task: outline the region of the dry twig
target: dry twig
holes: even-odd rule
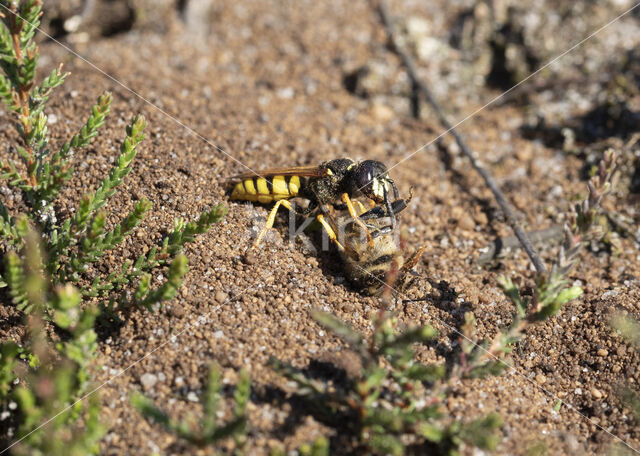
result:
[[[538,274],[542,275],[546,273],[546,268],[534,248],[526,233],[518,223],[514,211],[490,173],[483,167],[482,163],[478,160],[450,122],[426,84],[418,78],[416,67],[412,57],[398,45],[395,37],[393,25],[390,19],[385,0],[378,0],[378,9],[382,23],[385,28],[390,43],[393,50],[401,59],[403,64],[406,68],[414,91],[419,91],[433,109],[439,121],[447,131],[455,140],[462,151],[468,158],[474,168],[481,176],[493,194],[504,214],[507,222],[514,232],[533,264]]]

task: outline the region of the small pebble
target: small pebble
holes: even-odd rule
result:
[[[109,356],[110,355],[112,351],[111,347],[107,345],[105,348],[104,352],[106,356]]]
[[[602,398],[603,394],[597,389],[595,387],[591,389],[591,393],[594,398],[598,399]]]
[[[608,350],[602,348],[597,351],[597,355],[601,357],[605,357],[608,356]]]
[[[199,402],[198,396],[192,391],[190,391],[187,395],[187,400],[193,402]]]
[[[169,314],[173,317],[177,318],[181,318],[184,314],[185,313],[183,307],[179,305],[175,304],[174,303],[169,310]]]
[[[371,111],[372,116],[378,121],[387,122],[394,118],[394,113],[392,109],[385,105],[380,103],[377,103],[372,106]]]
[[[458,224],[460,228],[466,231],[473,231],[475,228],[475,223],[472,217],[468,214],[463,214],[458,221]]]
[[[144,390],[147,391],[151,390],[154,387],[158,380],[157,376],[153,374],[149,373],[146,373],[141,376],[140,381]]]
[[[488,219],[487,215],[483,212],[479,212],[475,214],[474,219],[476,223],[482,226],[486,225],[488,223]]]
[[[222,304],[226,302],[228,298],[227,294],[220,290],[216,292],[214,297],[217,303]]]
[[[543,374],[540,374],[536,375],[535,379],[538,384],[542,385],[546,382],[546,378]]]
[[[256,263],[256,255],[253,251],[253,249],[249,249],[244,256],[244,263],[248,265],[252,265]]]

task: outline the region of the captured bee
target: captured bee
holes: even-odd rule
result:
[[[393,202],[391,212],[383,206],[376,206],[372,209],[360,215],[360,220],[365,220],[373,238],[373,245],[369,245],[365,234],[360,225],[356,223],[350,215],[344,211],[327,217],[335,236],[345,267],[346,275],[350,282],[365,294],[372,295],[381,295],[387,285],[391,287],[397,286],[406,275],[416,264],[426,247],[422,247],[413,255],[407,259],[401,248],[398,233],[389,219],[406,208],[410,198],[406,200],[397,200]]]
[[[370,245],[374,244],[373,239],[366,226],[359,218],[352,201],[352,197],[363,196],[377,203],[384,203],[388,213],[392,214],[393,208],[388,194],[393,191],[394,198],[398,199],[398,191],[393,180],[389,177],[386,166],[379,161],[369,160],[358,162],[345,158],[324,162],[317,166],[289,167],[269,169],[261,171],[260,175],[252,173],[241,174],[227,179],[231,187],[231,199],[263,203],[276,202],[269,215],[266,225],[254,242],[254,246],[258,245],[261,239],[273,225],[277,211],[281,205],[292,211],[307,215],[319,207],[322,213],[317,215],[317,219],[326,229],[328,225],[323,216],[339,199],[346,208],[352,219],[364,232]],[[307,198],[310,202],[308,208],[302,212],[298,212],[288,200],[297,197]],[[391,223],[395,227],[395,217],[391,216]]]

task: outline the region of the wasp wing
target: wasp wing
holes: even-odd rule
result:
[[[225,181],[229,184],[255,177],[259,177],[266,178],[276,176],[290,176],[313,177],[323,177],[328,175],[328,169],[320,167],[316,165],[314,166],[282,167],[283,168],[271,168],[254,172],[249,172],[236,175],[225,179]]]

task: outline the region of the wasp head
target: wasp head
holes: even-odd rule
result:
[[[396,200],[398,197],[398,191],[393,180],[389,176],[386,166],[382,162],[373,160],[366,160],[359,163],[351,168],[352,179],[350,179],[349,185],[351,186],[350,193],[355,195],[360,193],[378,203],[389,201],[388,195],[392,189]]]

